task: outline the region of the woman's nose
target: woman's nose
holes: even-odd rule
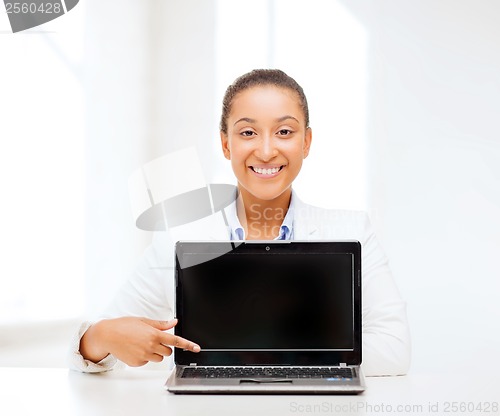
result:
[[[272,159],[277,155],[278,151],[272,136],[268,135],[262,137],[260,142],[256,153],[259,158],[264,161],[268,161]]]

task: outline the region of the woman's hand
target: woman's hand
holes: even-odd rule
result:
[[[141,366],[150,361],[155,362],[161,362],[164,357],[172,354],[172,347],[182,348],[194,352],[200,352],[200,346],[190,341],[175,335],[164,332],[174,327],[177,323],[176,319],[169,321],[162,321],[133,317],[123,317],[119,318],[102,320],[91,326],[84,334],[80,342],[80,352],[84,358],[97,363],[110,354],[130,366],[136,367]]]

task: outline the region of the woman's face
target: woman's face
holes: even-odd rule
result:
[[[257,86],[242,91],[234,97],[227,121],[227,134],[221,132],[222,147],[225,157],[230,161],[241,192],[246,192],[261,200],[270,201],[291,190],[291,185],[301,169],[303,159],[308,155],[312,136],[310,128],[306,128],[304,115],[296,91],[273,86]]]

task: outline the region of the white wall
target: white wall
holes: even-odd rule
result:
[[[212,1],[132,1],[114,0],[108,1],[88,0],[87,5],[85,69],[86,113],[86,176],[87,180],[86,205],[86,299],[88,314],[95,315],[101,313],[121,283],[127,279],[151,237],[151,233],[136,229],[130,205],[128,182],[130,175],[148,161],[179,148],[197,145],[203,166],[210,165],[214,77],[214,7]]]
[[[500,336],[497,331],[500,313],[497,297],[500,292],[500,272],[497,262],[500,249],[500,137],[498,122],[500,106],[500,4],[496,1],[439,0],[411,1],[385,0],[367,3],[345,1],[367,28],[369,35],[369,93],[368,118],[369,203],[380,236],[388,254],[401,291],[407,300],[413,338],[414,354],[413,371],[423,371],[437,364],[436,371],[484,358],[490,364],[500,349]]]
[[[61,319],[80,315],[83,308],[83,298],[77,295],[83,291],[84,177],[83,145],[84,141],[83,93],[80,68],[83,52],[83,6],[41,27],[13,34],[2,2],[0,9],[0,209],[0,325],[44,320]],[[0,329],[0,344],[3,337]]]
[[[148,9],[136,1],[86,1],[84,70],[85,108],[85,168],[86,182],[85,205],[85,243],[86,311],[92,314],[98,314],[110,300],[117,287],[132,269],[147,237],[135,229],[130,208],[127,184],[128,175],[142,162],[144,153],[142,141],[150,135],[149,121],[149,66],[150,52],[147,47],[149,40],[148,29]]]

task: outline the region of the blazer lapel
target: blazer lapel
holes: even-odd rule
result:
[[[319,228],[314,219],[311,212],[311,207],[303,202],[298,198],[296,193],[294,192],[293,196],[295,205],[294,210],[294,218],[293,222],[294,232],[294,240],[309,240],[318,237],[319,233]]]

